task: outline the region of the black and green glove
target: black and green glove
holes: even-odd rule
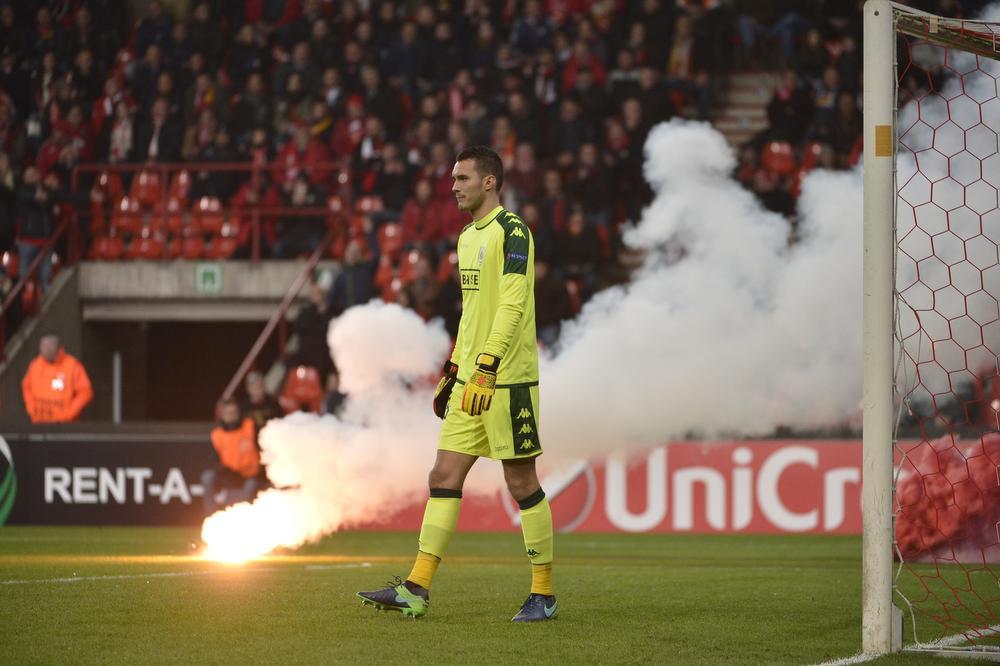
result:
[[[446,410],[452,391],[457,379],[458,366],[449,360],[445,362],[442,370],[443,376],[438,384],[434,395],[433,406],[435,415],[444,420],[446,414]]]

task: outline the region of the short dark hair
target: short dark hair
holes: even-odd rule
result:
[[[493,175],[496,179],[498,194],[502,188],[504,176],[502,160],[494,150],[486,146],[481,145],[477,145],[466,148],[459,153],[456,160],[458,162],[470,159],[474,160],[477,172],[482,176]]]

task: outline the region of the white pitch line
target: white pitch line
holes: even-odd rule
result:
[[[265,567],[251,568],[236,567],[227,569],[217,569],[197,571],[165,572],[159,572],[139,574],[84,576],[44,579],[0,580],[0,585],[55,584],[89,581],[185,577],[225,574],[239,572],[272,572],[289,569],[285,567]],[[373,566],[368,562],[360,562],[317,566],[309,565],[304,568],[308,570],[325,569],[346,569],[368,567]]]
[[[849,666],[866,662],[871,661],[883,655],[870,654],[864,653],[859,653],[852,656],[824,662],[815,665],[818,666]],[[929,648],[952,647],[968,641],[964,634],[955,634],[918,646]],[[984,632],[1000,632],[1000,624],[988,627]],[[911,645],[907,647],[918,647],[915,645]]]

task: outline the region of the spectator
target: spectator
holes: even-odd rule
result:
[[[813,112],[813,101],[809,92],[800,84],[797,72],[793,69],[786,69],[780,86],[776,89],[767,107],[767,113],[769,122],[768,137],[772,140],[783,140],[798,144],[802,139]]]
[[[275,178],[288,192],[297,179],[307,179],[311,187],[318,187],[324,183],[329,173],[329,167],[324,165],[330,158],[325,146],[318,140],[311,136],[308,125],[304,123],[296,123],[292,133],[292,140],[285,144],[275,159],[276,167]]]
[[[699,119],[708,120],[712,98],[712,90],[710,77],[711,65],[706,43],[700,36],[695,34],[693,18],[687,15],[681,15],[676,20],[667,63],[667,87],[681,96],[681,103],[676,104],[678,112],[682,110],[685,96],[690,95],[694,97]]]
[[[335,279],[327,296],[329,311],[332,317],[338,317],[346,310],[351,307],[369,302],[375,296],[374,279],[375,268],[378,264],[377,257],[365,258],[360,239],[351,239],[347,244],[345,249],[343,264]]]
[[[547,347],[553,347],[558,340],[561,322],[572,318],[574,313],[566,282],[556,277],[550,269],[548,262],[536,259],[535,266],[535,280],[534,285],[536,308],[536,321],[538,338],[541,343]]]
[[[307,288],[308,303],[300,309],[293,326],[293,331],[297,338],[297,349],[286,361],[286,367],[291,368],[302,364],[316,368],[321,377],[325,377],[333,368],[331,353],[327,340],[329,326],[332,315],[323,288],[317,283],[311,283]]]
[[[581,284],[581,296],[585,301],[595,292],[598,285],[597,275],[601,252],[599,238],[593,227],[587,224],[582,207],[574,205],[568,218],[565,230],[558,233],[555,245],[555,267],[560,278],[575,280]]]
[[[137,133],[133,153],[133,161],[140,162],[174,162],[179,159],[182,139],[182,130],[175,120],[168,116],[168,105],[165,99],[159,98],[153,102],[149,115],[149,119],[142,125]]]
[[[560,107],[559,119],[555,126],[550,132],[550,139],[549,154],[553,157],[560,168],[568,168],[572,163],[575,155],[583,144],[593,140],[593,132],[590,122],[582,117],[580,103],[571,97],[567,97],[562,100]]]
[[[463,296],[456,252],[452,252],[445,259],[449,264],[449,270],[446,278],[439,287],[435,309],[436,315],[444,318],[445,328],[452,339],[456,338],[461,317]]]
[[[254,421],[256,433],[260,431],[269,420],[283,416],[284,412],[278,400],[272,395],[266,391],[263,374],[256,371],[252,371],[247,374],[245,381],[246,399],[241,406],[241,413]]]
[[[205,512],[209,515],[222,507],[237,502],[251,500],[267,482],[266,474],[260,460],[260,452],[255,441],[255,427],[253,419],[242,416],[238,402],[232,397],[219,403],[219,423],[211,432],[211,441],[220,463],[202,474]]]
[[[513,168],[506,171],[502,196],[505,207],[511,210],[521,210],[523,202],[536,200],[541,193],[541,170],[535,155],[535,148],[533,144],[528,142],[518,143],[515,153]]]
[[[278,222],[278,239],[273,249],[274,256],[278,258],[293,258],[310,253],[318,247],[323,238],[324,232],[323,219],[313,214],[292,212]],[[303,173],[293,180],[284,197],[284,206],[294,209],[318,208],[322,205],[323,197],[321,192],[310,184]]]
[[[530,61],[536,56],[541,49],[549,45],[555,31],[555,26],[548,16],[543,15],[540,0],[526,0],[523,14],[514,20],[511,30],[511,43],[518,54]]]
[[[406,301],[413,310],[426,320],[433,318],[437,313],[436,309],[440,287],[435,277],[430,258],[426,252],[418,251],[417,260],[412,265],[412,275],[404,287],[406,295]]]
[[[22,184],[18,191],[15,212],[17,229],[16,240],[22,272],[26,272],[37,256],[42,253],[54,230],[53,207],[54,203],[55,177],[51,174],[43,181],[38,168],[30,165],[24,171]],[[43,288],[49,284],[51,273],[51,248],[45,252],[39,266],[37,276]]]
[[[58,336],[49,334],[40,339],[39,354],[30,364],[22,382],[22,392],[25,408],[32,423],[72,422],[78,420],[80,413],[92,399],[93,393],[90,380],[82,364],[62,348]]]
[[[256,127],[268,127],[271,123],[271,107],[270,98],[266,92],[263,76],[260,72],[252,72],[247,76],[244,90],[233,99],[233,105],[232,119],[235,139],[239,143],[245,142],[249,137],[250,132]]]

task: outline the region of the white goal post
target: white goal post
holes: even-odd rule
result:
[[[893,321],[895,240],[894,217],[896,191],[894,173],[895,139],[894,126],[896,91],[895,25],[893,8],[888,0],[867,0],[864,10],[864,73],[863,88],[864,166],[863,349],[863,454],[862,477],[863,551],[863,598],[862,651],[881,655],[901,648],[900,632],[894,625],[901,626],[900,613],[892,604],[894,522],[893,517]]]

